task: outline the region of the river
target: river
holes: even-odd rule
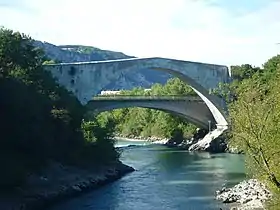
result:
[[[122,152],[121,160],[125,163],[134,167],[136,171],[127,175],[119,180],[113,183],[91,192],[54,206],[49,210],[205,210],[210,210],[229,209],[229,207],[214,199],[215,191],[223,186],[221,185],[231,186],[239,182],[245,178],[244,160],[242,155],[228,154],[191,153],[187,151],[172,149],[159,145],[143,145],[143,142],[137,141],[132,142],[124,141],[118,141],[117,146],[121,148]],[[131,144],[136,146],[122,147]]]

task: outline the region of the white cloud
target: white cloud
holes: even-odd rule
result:
[[[105,49],[121,51],[127,54],[142,57],[157,56],[230,65],[234,64],[251,63],[259,66],[270,57],[277,54],[280,50],[280,46],[274,43],[280,42],[280,1],[270,1],[262,8],[241,16],[235,16],[223,7],[219,7],[216,0],[209,1],[179,0],[104,0],[100,1],[94,0],[50,0],[46,1],[40,0],[25,0],[25,6],[20,10],[14,7],[0,7],[0,25],[27,33],[35,38],[57,44],[79,44],[90,45]]]

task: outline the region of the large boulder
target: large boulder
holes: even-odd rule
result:
[[[177,146],[183,142],[184,138],[182,129],[176,128],[178,129],[176,129],[172,132],[171,137],[167,142],[166,145],[169,146]]]
[[[210,142],[210,146],[208,148],[204,149],[209,152],[216,153],[222,153],[226,151],[227,147],[226,139],[222,136],[219,137],[215,139]]]

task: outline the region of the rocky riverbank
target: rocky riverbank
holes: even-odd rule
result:
[[[204,138],[208,133],[208,131],[204,129],[200,129],[198,128],[194,134],[187,139],[184,139],[182,136],[178,138],[162,138],[154,136],[148,137],[136,136],[132,135],[126,136],[119,134],[114,138],[117,139],[121,139],[129,141],[142,141],[149,142],[153,144],[160,144],[165,145],[169,147],[174,147],[180,149],[194,151],[205,151],[213,153],[222,153],[226,152],[236,154],[243,154],[244,152],[237,147],[229,145],[228,142],[227,138],[224,134],[218,137],[213,140],[208,144],[203,145],[203,144],[198,145]]]
[[[24,185],[10,192],[2,192],[0,195],[0,210],[24,210],[43,209],[48,206],[60,201],[97,188],[103,185],[107,184],[116,180],[128,173],[134,171],[134,169],[120,162],[117,162],[103,167],[87,169],[83,169],[71,166],[67,166],[56,163],[52,163],[49,167],[37,174],[30,175]]]
[[[115,136],[115,139],[121,139],[129,141],[142,141],[149,142],[153,144],[162,144],[167,146],[170,147],[187,150],[191,150],[212,152],[215,153],[222,152],[239,153],[234,149],[230,148],[227,143],[226,138],[222,136],[212,140],[210,144],[204,147],[197,147],[194,149],[192,148],[196,145],[207,135],[207,131],[203,129],[197,129],[195,133],[187,139],[184,139],[182,136],[168,139],[169,138],[162,138],[153,136],[149,137],[135,136],[134,135],[126,136],[119,135]]]
[[[128,136],[124,136],[119,134],[114,137],[116,139],[120,139],[130,141],[145,141],[153,143],[163,144],[167,143],[169,139],[165,138],[155,137],[157,136],[146,137],[130,135]]]
[[[220,200],[224,203],[237,203],[236,207],[231,208],[233,209],[239,210],[248,209],[264,209],[264,205],[265,201],[266,201],[272,197],[272,195],[270,191],[266,188],[266,186],[255,179],[250,179],[248,180],[243,181],[231,188],[225,188],[225,187],[220,190],[219,189],[216,193],[216,200]]]

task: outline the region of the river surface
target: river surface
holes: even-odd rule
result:
[[[133,167],[138,171],[129,174],[114,183],[105,186],[97,190],[60,204],[51,208],[51,210],[210,210],[229,209],[229,207],[214,199],[215,191],[224,185],[229,186],[236,184],[245,178],[243,155],[227,154],[191,153],[187,151],[172,149],[159,145],[143,145],[143,142],[137,141],[132,142],[124,141],[118,141],[117,146],[121,147],[122,153],[121,161]],[[135,146],[127,146],[132,144]]]

